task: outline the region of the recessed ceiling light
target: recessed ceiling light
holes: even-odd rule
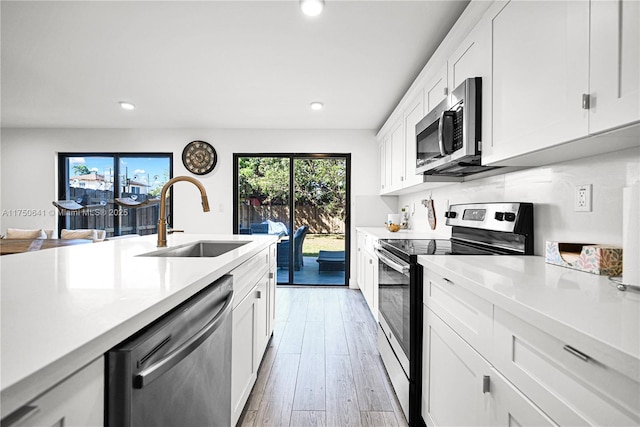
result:
[[[303,13],[308,16],[315,16],[319,15],[322,11],[324,6],[324,0],[300,0],[300,7]]]
[[[118,103],[122,106],[120,107],[126,110],[133,110],[135,109],[135,105],[131,103],[122,101]]]
[[[322,110],[324,106],[322,102],[315,101],[310,103],[310,106],[312,110]]]

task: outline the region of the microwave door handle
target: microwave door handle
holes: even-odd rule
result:
[[[443,111],[441,114],[438,125],[438,140],[441,157],[446,155],[443,137],[444,139],[444,122],[447,111]]]
[[[453,146],[453,129],[454,115],[455,113],[449,110],[443,111],[439,122],[438,131],[438,140],[440,152],[443,157],[451,153]]]

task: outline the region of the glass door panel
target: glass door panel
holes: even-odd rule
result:
[[[234,154],[234,176],[237,192],[235,196],[234,232],[240,234],[270,234],[278,236],[277,255],[277,280],[278,284],[341,285],[347,284],[348,249],[346,231],[347,227],[348,191],[348,155],[312,155],[290,154],[268,155]]]
[[[294,270],[294,283],[299,284],[330,285],[345,285],[345,253],[346,194],[347,186],[346,157],[296,157],[294,161],[294,220],[296,232],[293,237],[296,263]]]
[[[237,190],[236,221],[237,225],[236,234],[271,234],[279,237],[277,260],[277,283],[290,284],[289,263],[289,231],[291,227],[291,218],[289,205],[290,199],[290,161],[288,157],[241,156],[236,158],[237,177],[238,183]]]

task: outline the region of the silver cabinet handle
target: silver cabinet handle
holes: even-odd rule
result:
[[[451,285],[455,285],[455,283],[451,280],[447,278],[444,278],[443,276],[443,280],[446,284],[447,283]]]
[[[262,295],[262,291],[256,291],[256,297],[257,299],[261,299]]]
[[[210,322],[194,335],[184,342],[182,346],[174,350],[162,359],[147,368],[143,370],[133,378],[133,387],[137,389],[142,389],[156,379],[176,365],[202,344],[206,339],[216,331],[231,312],[233,299],[233,290],[228,295],[221,309]]]
[[[569,345],[564,345],[563,348],[564,350],[577,357],[585,362],[587,362],[592,359],[591,358],[591,357],[585,354]]]
[[[34,405],[26,405],[21,407],[9,415],[1,421],[1,427],[9,427],[20,424],[23,421],[35,414],[40,410],[38,406]]]
[[[271,279],[275,278],[274,277],[274,273],[273,272],[269,272],[268,278]]]
[[[489,393],[490,391],[490,376],[486,375],[484,376],[483,377],[483,393]]]
[[[590,107],[590,95],[588,94],[583,94],[582,97],[582,108],[586,110],[588,110]]]

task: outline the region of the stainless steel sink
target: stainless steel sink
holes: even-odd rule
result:
[[[248,241],[200,241],[198,242],[182,245],[143,254],[139,256],[154,257],[216,257],[238,248],[248,243]]]

